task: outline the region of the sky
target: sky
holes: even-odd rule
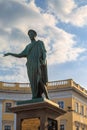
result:
[[[48,77],[49,82],[52,81],[64,80],[68,79],[72,79],[83,87],[87,89],[87,35],[86,37],[87,31],[87,0],[0,0],[0,81],[7,82],[15,82],[24,83],[29,82],[27,74],[26,65],[26,58],[19,59],[11,56],[5,57],[3,57],[3,54],[8,52],[19,53],[26,47],[26,45],[30,43],[30,40],[27,34],[28,30],[32,29],[36,30],[37,34],[38,34],[36,40],[40,39],[44,42],[47,52],[48,75]]]

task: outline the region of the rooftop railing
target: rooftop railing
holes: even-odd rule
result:
[[[74,81],[71,79],[66,79],[68,80],[64,80],[52,81],[47,83],[48,89],[49,90],[51,90],[61,88],[67,88],[68,86],[68,88],[72,87],[77,89],[87,95],[87,90],[82,87]],[[28,83],[14,83],[4,82],[0,82],[0,90],[14,90],[18,91],[22,90],[25,91],[30,90],[30,84]]]
[[[13,91],[24,91],[22,92],[29,91],[30,90],[30,86],[29,88],[30,84],[28,83],[16,83],[4,82],[0,82],[0,90],[4,90],[2,91],[6,90]]]

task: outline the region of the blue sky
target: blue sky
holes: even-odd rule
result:
[[[26,68],[25,63],[26,65],[26,59],[20,59],[9,56],[10,57],[3,57],[3,54],[9,51],[10,52],[18,53],[22,51],[25,47],[26,45],[30,43],[30,40],[27,35],[28,30],[32,28],[36,30],[38,34],[37,39],[43,40],[47,51],[48,73],[48,77],[49,81],[53,81],[69,79],[73,79],[74,81],[87,89],[87,35],[86,37],[87,31],[87,1],[85,0],[31,0],[0,0],[0,81],[11,82],[28,82],[28,80]]]

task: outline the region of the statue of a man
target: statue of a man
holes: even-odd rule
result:
[[[12,53],[8,53],[4,54],[4,56],[8,56],[9,55],[20,58],[24,57],[27,58],[27,64],[26,62],[27,69],[27,73],[30,81],[32,93],[32,99],[41,98],[43,93],[44,93],[47,99],[48,99],[48,95],[47,88],[46,84],[48,80],[47,73],[46,57],[46,50],[43,42],[39,40],[37,42],[35,38],[37,35],[36,31],[32,30],[29,30],[28,33],[29,37],[31,41],[31,43],[26,46],[24,50],[20,53],[18,54]]]

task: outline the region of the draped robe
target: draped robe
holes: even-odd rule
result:
[[[36,98],[41,97],[42,93],[43,93],[43,89],[42,89],[40,84],[38,83],[43,82],[44,85],[46,85],[47,80],[48,82],[47,71],[46,56],[46,50],[43,42],[39,40],[34,42],[33,42],[27,45],[23,52],[22,52],[25,56],[27,59],[27,64],[26,62],[27,70],[28,78],[29,78],[31,86],[32,94],[32,98]]]

